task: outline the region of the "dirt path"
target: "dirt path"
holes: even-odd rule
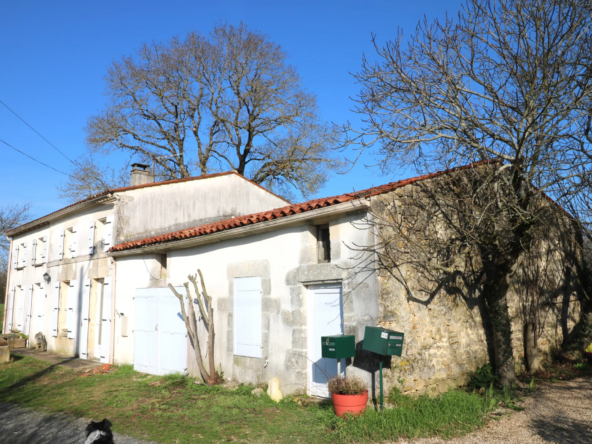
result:
[[[483,428],[471,434],[448,441],[437,439],[422,439],[410,441],[413,444],[435,444],[440,443],[475,444],[479,443],[496,444],[545,444],[549,443],[572,444],[592,444],[592,378],[580,378],[571,381],[542,386],[540,390],[533,396],[525,399],[523,406],[525,410],[501,416],[499,420],[492,420]],[[403,444],[409,441],[399,441],[398,444]]]
[[[0,444],[45,444],[49,443],[70,444],[82,444],[85,440],[85,429],[90,421],[65,414],[47,414],[43,412],[6,403],[0,403]],[[118,444],[140,444],[146,442],[127,436],[114,433],[114,441]]]

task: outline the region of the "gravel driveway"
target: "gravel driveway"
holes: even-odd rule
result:
[[[90,421],[64,414],[48,414],[35,410],[6,403],[0,403],[0,444],[43,444],[54,443],[65,444],[84,443],[86,427]],[[114,433],[115,444],[138,444],[147,442],[126,436]]]
[[[592,444],[592,378],[580,378],[567,382],[561,382],[543,386],[534,396],[525,399],[523,406],[525,410],[506,415],[502,415],[499,420],[493,420],[485,427],[471,434],[448,441],[437,439],[422,439],[410,441],[414,444],[438,444],[446,442],[460,444],[546,444],[550,443],[571,444]],[[406,443],[409,441],[399,441],[398,444]]]

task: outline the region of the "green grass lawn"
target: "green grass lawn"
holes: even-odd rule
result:
[[[113,431],[163,443],[216,442],[228,441],[251,442],[376,442],[404,437],[427,436],[434,435],[448,437],[468,432],[485,423],[490,401],[477,395],[454,390],[436,398],[423,397],[416,400],[395,393],[390,399],[398,407],[379,412],[369,407],[366,413],[357,418],[340,419],[335,417],[331,406],[301,406],[291,397],[277,404],[265,396],[258,398],[251,395],[252,386],[240,386],[235,390],[199,385],[181,375],[151,376],[135,372],[131,366],[115,367],[111,373],[81,377],[81,371],[51,365],[33,358],[15,356],[14,362],[0,366],[0,400],[52,412],[64,412],[97,420],[107,417],[114,424]]]

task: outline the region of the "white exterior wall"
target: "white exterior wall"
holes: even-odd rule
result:
[[[152,186],[126,191],[120,195],[118,218],[121,222],[118,232],[117,243],[135,240],[231,218],[231,217],[265,211],[288,205],[286,201],[255,185],[235,174],[230,174],[199,180],[193,180],[157,186]]]
[[[31,308],[32,313],[37,312],[39,300],[35,293],[39,288],[37,284],[43,283],[45,293],[42,322],[33,318],[30,330],[30,346],[34,345],[34,335],[40,331],[45,335],[49,350],[70,356],[76,355],[80,349],[78,343],[79,333],[73,340],[59,334],[57,338],[52,335],[53,287],[56,282],[64,283],[76,279],[81,286],[84,280],[89,278],[93,279],[104,278],[108,276],[114,277],[114,261],[103,252],[95,239],[95,253],[91,256],[89,252],[89,240],[90,222],[115,215],[114,204],[108,204],[89,209],[61,218],[34,230],[13,237],[12,242],[13,247],[18,244],[27,243],[28,256],[26,267],[16,269],[11,265],[8,286],[9,295],[13,287],[24,286],[27,290],[30,285],[34,286]],[[61,231],[73,227],[77,227],[77,231],[73,238],[77,244],[76,257],[68,259],[59,260],[60,243],[62,242]],[[31,265],[32,253],[32,241],[44,236],[48,236],[46,263]],[[46,283],[43,277],[44,272],[50,275],[50,282]],[[77,300],[76,305],[80,311],[81,303]],[[18,307],[18,299],[15,298],[15,308]],[[13,310],[13,316],[16,320],[16,310]],[[59,315],[63,315],[61,306]],[[78,328],[81,323],[77,322]]]
[[[308,224],[289,227],[252,236],[228,240],[212,244],[168,252],[166,283],[181,287],[189,274],[195,274],[198,267],[202,271],[208,292],[213,298],[216,334],[215,351],[216,369],[222,367],[225,376],[242,382],[255,383],[265,382],[274,377],[279,376],[284,394],[306,390],[308,368],[306,326],[307,286],[324,282],[343,282],[344,296],[344,321],[346,334],[354,334],[362,339],[364,325],[374,325],[378,314],[378,288],[376,279],[349,272],[357,261],[350,258],[355,255],[342,243],[364,245],[372,242],[372,233],[352,226],[352,222],[361,222],[362,215],[351,215],[329,221],[332,241],[332,259],[330,264],[317,264],[316,227]],[[233,355],[233,278],[260,276],[262,281],[262,355],[260,359]],[[141,255],[117,258],[118,283],[117,311],[123,311],[130,316],[130,325],[133,325],[133,296],[135,288],[150,287],[150,278]],[[117,363],[133,363],[133,332],[128,338],[118,338],[115,357]],[[190,374],[199,375],[192,349],[188,340],[188,366]],[[142,283],[135,287],[133,283],[123,283],[121,276],[137,276]],[[201,329],[201,347],[205,354],[207,337]],[[370,374],[350,366],[350,371],[360,373],[370,381]],[[152,286],[164,286],[164,282],[153,282]]]

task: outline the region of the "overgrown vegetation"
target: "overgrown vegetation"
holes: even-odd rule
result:
[[[363,394],[368,390],[367,385],[360,377],[354,376],[349,376],[343,377],[337,374],[337,376],[330,378],[328,382],[328,386],[329,392],[333,394],[344,395],[359,395]]]
[[[3,330],[4,311],[4,308],[5,304],[0,304],[0,332],[4,331]]]

